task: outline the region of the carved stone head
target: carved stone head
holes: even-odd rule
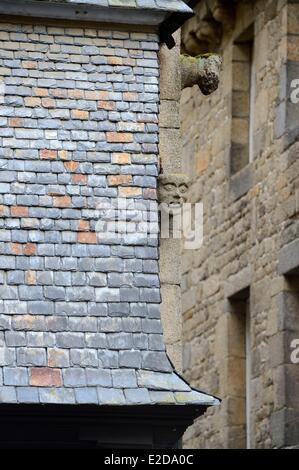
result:
[[[159,183],[158,192],[159,202],[166,204],[169,206],[177,206],[182,204],[187,201],[187,196],[189,184],[189,178],[184,174],[172,174],[168,175],[159,175]]]
[[[235,10],[232,2],[230,2],[223,0],[209,0],[209,6],[213,16],[216,21],[225,25],[228,27],[232,27],[234,23],[235,15]]]

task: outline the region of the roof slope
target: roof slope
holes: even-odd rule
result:
[[[158,372],[149,370],[120,368],[110,370],[106,369],[68,369],[69,374],[65,376],[65,383],[69,384],[73,382],[74,386],[54,387],[44,387],[26,386],[20,387],[4,386],[0,387],[0,403],[23,403],[32,404],[36,403],[47,404],[87,404],[125,406],[148,405],[180,405],[211,406],[221,404],[217,398],[190,387],[173,369],[168,372]],[[82,386],[83,374],[86,374],[89,385]],[[12,374],[18,374],[18,369],[12,369]]]
[[[86,4],[94,5],[104,7],[132,8],[140,9],[165,10],[169,12],[190,12],[191,10],[185,2],[181,0],[61,0],[67,3]],[[52,1],[57,1],[55,0],[49,0]]]
[[[7,86],[4,101],[0,106],[1,115],[16,117],[24,110],[34,119],[24,119],[24,129],[15,131],[17,136],[26,136],[31,153],[24,151],[23,140],[8,141],[4,159],[9,171],[3,171],[4,191],[10,196],[17,190],[19,216],[28,215],[34,229],[32,239],[29,230],[15,230],[12,240],[20,243],[5,243],[4,251],[0,251],[0,269],[6,272],[0,279],[0,403],[30,403],[120,405],[213,405],[219,403],[217,399],[193,389],[176,374],[165,350],[160,314],[159,251],[157,229],[150,238],[144,231],[144,216],[152,215],[154,222],[158,220],[156,193],[159,154],[158,147],[159,62],[158,57],[159,42],[157,34],[141,33],[132,40],[130,31],[121,32],[121,40],[113,40],[113,31],[71,28],[3,23],[1,30],[5,32],[0,51],[18,60],[10,60],[8,65],[23,85],[23,77],[28,77],[27,88]],[[116,200],[124,190],[130,195],[129,208],[135,219],[134,231],[119,235],[105,232],[97,222],[113,220]],[[8,197],[3,212],[4,232],[10,235],[10,229],[15,226],[15,199]],[[155,7],[176,8],[183,2],[155,0]],[[36,98],[36,76],[42,86],[51,100]],[[25,168],[26,182],[15,189],[16,173],[23,174]],[[126,165],[121,165],[116,151],[129,156]],[[54,151],[42,137],[47,134],[55,141]],[[22,45],[12,49],[8,32]],[[71,97],[63,102],[64,109],[53,110],[62,97]],[[128,2],[109,0],[110,9]],[[131,2],[144,8],[153,1]],[[154,209],[149,205],[154,193]],[[120,219],[123,223],[123,211],[120,207]],[[21,158],[14,158],[19,149]]]
[[[61,18],[82,21],[93,21],[118,24],[127,24],[160,26],[167,17],[172,14],[178,15],[187,18],[193,16],[193,11],[187,4],[180,0],[19,0],[15,2],[8,0],[0,0],[0,13],[7,15],[14,15],[38,17],[57,18]]]

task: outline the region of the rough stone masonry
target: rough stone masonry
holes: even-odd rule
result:
[[[6,89],[0,109],[0,195],[0,402],[43,403],[97,403],[102,404],[191,403],[212,404],[217,402],[214,398],[194,391],[175,374],[165,352],[160,319],[160,295],[158,237],[149,238],[140,229],[141,220],[129,222],[130,231],[119,238],[108,233],[98,241],[96,225],[101,217],[101,207],[113,209],[118,198],[126,198],[149,207],[150,203],[157,205],[159,71],[158,57],[159,39],[157,34],[70,26],[9,23],[2,23],[0,30],[0,75]]]
[[[291,360],[291,341],[299,337],[298,320],[299,291],[298,274],[299,233],[298,200],[299,175],[298,142],[299,104],[291,100],[292,81],[299,77],[299,1],[241,0],[237,2],[205,2],[211,5],[218,4],[217,22],[208,18],[208,24],[203,21],[204,2],[199,3],[196,17],[188,23],[182,33],[184,52],[219,51],[224,60],[219,90],[207,100],[202,97],[196,88],[184,90],[181,103],[182,132],[184,141],[183,170],[193,178],[189,197],[192,202],[202,201],[204,208],[204,243],[200,250],[185,252],[183,257],[184,369],[187,378],[196,386],[208,385],[209,390],[223,399],[221,407],[211,409],[186,433],[186,446],[194,448],[283,448],[298,447],[299,425],[299,368]],[[236,46],[247,29],[252,27],[253,54],[251,60],[253,73],[252,104],[252,125],[253,151],[252,160],[242,169],[233,173],[231,167],[233,156],[231,149],[234,139],[242,145],[249,134],[246,119],[246,68],[246,54]],[[250,290],[248,353],[251,363],[247,365],[248,377],[244,378],[244,332],[244,310],[241,293]],[[209,42],[211,49],[207,49],[207,26],[211,27]]]

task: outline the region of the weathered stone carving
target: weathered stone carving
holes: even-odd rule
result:
[[[167,205],[170,207],[181,205],[187,201],[187,197],[189,185],[190,181],[187,175],[179,173],[180,174],[173,174],[166,175],[162,174],[159,177],[158,194],[159,202]]]
[[[225,29],[230,29],[233,27],[235,20],[235,2],[231,0],[207,0],[204,2],[200,2],[198,6],[195,8],[196,16],[187,22],[182,29],[182,48],[185,53],[196,55],[208,52],[217,51],[221,42],[223,31]]]
[[[233,26],[235,19],[235,12],[233,3],[229,0],[208,0],[209,7],[213,17],[216,21],[224,25],[229,28]]]
[[[209,43],[217,42],[216,43],[216,44],[220,44],[221,34],[221,29],[215,20],[214,22],[212,18],[208,20],[201,20],[196,35],[199,41],[203,41]]]
[[[181,55],[181,73],[182,89],[196,85],[198,85],[204,95],[208,95],[217,90],[219,83],[219,78],[222,61],[219,55],[213,54],[196,57]]]
[[[219,44],[221,39],[221,25],[211,18],[207,19],[200,19],[197,15],[188,22],[186,24],[182,30],[182,45],[183,51],[189,54],[195,55],[202,54],[208,52],[212,50],[217,50]]]

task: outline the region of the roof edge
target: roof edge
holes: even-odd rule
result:
[[[8,16],[17,16],[56,19],[62,19],[76,21],[109,23],[127,25],[149,26],[158,29],[167,18],[173,13],[178,17],[189,17],[193,15],[191,8],[181,0],[173,1],[149,0],[144,7],[138,5],[138,1],[125,2],[113,0],[70,0],[66,1],[60,0],[56,1],[50,0],[19,0],[15,2],[11,2],[11,0],[0,0],[0,14]]]
[[[198,2],[194,0],[190,0],[192,1],[186,2],[188,7],[189,11],[182,14],[174,13],[170,14],[163,22],[159,29],[161,41],[165,43],[169,49],[172,49],[176,44],[174,39],[172,35],[179,29],[183,26],[186,21],[187,21],[195,15],[193,8]]]

